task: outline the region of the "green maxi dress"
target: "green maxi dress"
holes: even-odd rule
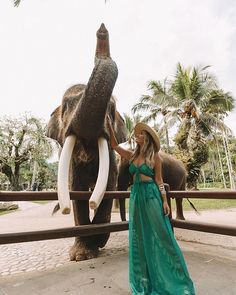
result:
[[[129,169],[130,173],[134,175],[134,183],[131,190],[129,210],[129,273],[130,287],[133,295],[195,295],[194,287],[190,277],[181,251],[175,239],[168,216],[164,216],[161,194],[154,180],[154,171],[144,163],[138,167],[131,162]],[[141,173],[152,178],[149,180],[141,180]]]

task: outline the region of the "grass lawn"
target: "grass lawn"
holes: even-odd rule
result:
[[[214,200],[204,199],[206,200],[198,199],[192,199],[191,197],[190,201],[193,203],[197,210],[202,210],[219,209],[236,208],[236,200]],[[186,198],[183,201],[183,206],[184,210],[193,210],[193,208],[192,208]],[[175,210],[176,206],[175,205],[175,200],[173,199],[171,200],[172,210]]]
[[[225,200],[205,199],[198,199],[190,198],[192,199],[188,199],[193,203],[197,210],[204,210],[219,209],[236,208],[236,200]],[[187,199],[185,197],[183,200],[183,207],[185,211],[191,210],[193,211],[194,210],[190,205]],[[175,200],[171,198],[171,202],[172,210],[176,210]],[[218,191],[222,189],[216,188],[210,188],[208,189],[201,189],[201,191],[207,190],[206,191],[212,190],[213,191]],[[126,199],[126,211],[128,211],[129,201],[130,200]],[[113,212],[119,212],[119,209],[115,208],[113,208]]]
[[[228,200],[224,199],[220,200],[212,199],[198,199],[190,198],[192,199],[188,199],[193,203],[197,210],[204,210],[219,209],[236,208],[236,199],[234,200]],[[187,199],[183,199],[183,206],[184,210],[193,210],[193,209],[190,205]],[[225,189],[215,188],[217,187],[213,188],[205,188],[207,189],[200,188],[201,191],[217,191],[224,190],[225,192]],[[175,201],[173,198],[171,202],[172,206],[172,209],[175,210]]]
[[[19,209],[15,210],[8,210],[0,211],[0,216],[5,215],[16,211]]]

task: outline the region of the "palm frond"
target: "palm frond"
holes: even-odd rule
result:
[[[132,131],[134,126],[132,125],[134,125],[133,122],[132,118],[127,114],[124,113],[124,115],[123,113],[124,117],[125,125],[127,129],[129,132],[130,134],[131,132]]]
[[[160,135],[164,135],[166,131],[167,130],[171,129],[174,125],[175,126],[178,119],[177,117],[172,117],[165,121],[166,120],[162,119],[159,125],[160,126],[161,126],[158,131],[158,132]]]
[[[200,107],[201,111],[201,112],[215,114],[222,115],[223,117],[228,115],[228,112],[232,111],[234,109],[235,105],[234,99],[231,93],[229,92],[224,92],[223,90],[219,89],[214,89],[216,90],[211,90],[206,96],[202,98]]]
[[[149,95],[142,95],[139,101],[139,102],[144,103],[149,103],[153,101],[153,97]]]
[[[140,103],[142,102],[135,104],[132,108],[131,110],[133,113],[134,114],[141,111],[148,111],[154,108],[156,108],[156,105],[145,103]]]
[[[175,77],[170,89],[172,94],[173,95],[177,96],[179,100],[189,99],[191,97],[190,86],[189,73],[190,69],[185,69],[180,65],[182,64],[178,63],[177,66]]]
[[[223,130],[224,130],[230,134],[232,134],[232,132],[230,128],[228,128],[222,119],[218,117],[217,116],[216,114],[206,113],[202,113],[198,121],[198,126],[201,130],[205,136],[211,135],[212,137],[216,130],[222,131]]]
[[[162,113],[160,112],[162,111],[161,108],[155,108],[157,109],[152,109],[150,113],[148,114],[150,115],[148,115],[143,118],[143,122],[146,123],[148,123],[153,120],[154,121],[156,121],[157,116]]]
[[[165,78],[163,82],[154,80],[151,80],[148,84],[148,89],[152,91],[154,95],[161,94],[166,95],[167,91],[167,79],[166,80]]]
[[[15,7],[18,7],[21,1],[22,0],[13,0],[13,3]]]

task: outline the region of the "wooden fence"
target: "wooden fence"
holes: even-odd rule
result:
[[[99,234],[107,232],[114,232],[128,230],[128,224],[127,220],[122,222],[116,222],[100,224],[84,225],[46,230],[0,234],[0,244],[4,244],[25,242],[43,240],[63,238]],[[236,236],[236,227],[229,225],[221,225],[201,222],[197,222],[173,219],[171,214],[170,217],[172,226],[185,229],[212,233],[225,235]],[[170,198],[188,198],[211,199],[236,199],[236,191],[167,191],[168,200],[170,207],[171,205]],[[57,192],[14,192],[2,191],[0,194],[0,202],[19,201],[29,201],[52,200],[57,200]],[[73,191],[70,194],[71,200],[88,200],[91,195],[91,192]],[[112,198],[116,199],[125,198],[129,198],[129,192],[118,191],[114,192],[106,192],[104,198]]]

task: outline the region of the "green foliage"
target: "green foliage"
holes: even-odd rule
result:
[[[236,207],[236,200],[216,200],[204,199],[206,200],[200,199],[191,199],[191,201],[197,209],[198,211],[205,210],[221,209],[234,208]],[[183,207],[184,211],[188,211],[193,210],[189,203],[185,198],[183,201]],[[171,203],[172,209],[172,210],[176,210],[176,207],[175,202],[173,199]]]
[[[229,175],[229,170],[227,160],[227,155],[225,154],[225,150],[223,145],[222,138],[220,134],[216,134],[216,138],[212,140],[208,140],[209,154],[209,159],[207,163],[201,167],[201,176],[198,181],[200,182],[199,187],[203,187],[210,188],[214,187],[223,188],[231,188],[230,180]],[[228,139],[229,143],[228,150],[231,155],[231,159],[229,159],[231,162],[233,171],[236,171],[236,161],[235,163],[236,155],[236,139],[231,136],[230,135]],[[235,177],[235,174],[232,175]]]
[[[199,143],[192,152],[192,155],[188,162],[186,166],[187,168],[188,173],[187,180],[187,184],[188,188],[195,188],[198,186],[196,185],[200,174],[201,167],[207,162],[208,158],[208,148],[206,144],[203,144]]]
[[[175,75],[173,79],[165,79],[163,82],[159,81],[151,81],[148,85],[148,90],[152,93],[149,95],[143,95],[140,99],[138,103],[134,105],[132,109],[134,113],[140,113],[144,111],[145,115],[142,120],[145,122],[153,122],[157,125],[158,116],[162,116],[158,131],[162,139],[164,135],[168,144],[169,141],[168,129],[174,126],[178,127],[174,140],[177,146],[175,150],[178,157],[185,163],[188,173],[188,186],[196,188],[201,168],[208,160],[209,153],[208,148],[208,140],[216,139],[215,132],[224,130],[229,135],[230,131],[224,123],[224,118],[234,107],[234,99],[229,92],[225,92],[218,87],[217,81],[214,75],[208,71],[210,66],[185,68],[178,62],[176,69]],[[168,145],[168,151],[173,150]]]
[[[58,166],[58,162],[51,163],[47,163],[45,160],[44,162],[40,167],[37,178],[37,180],[40,185],[40,189],[54,189],[56,188],[57,174]]]
[[[18,118],[4,117],[0,118],[0,170],[8,179],[13,190],[18,190],[22,189],[20,183],[28,180],[33,177],[33,165],[35,162],[39,163],[51,156],[52,150],[52,146],[50,141],[45,135],[45,123],[41,120],[30,115],[25,114],[23,117]]]

